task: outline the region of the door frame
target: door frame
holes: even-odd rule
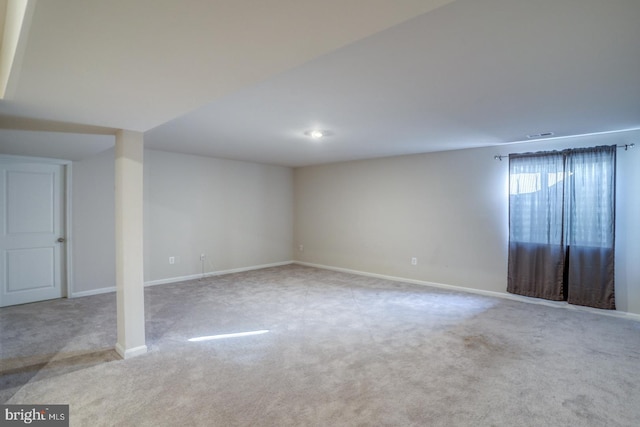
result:
[[[61,289],[63,298],[73,298],[73,270],[72,247],[73,243],[71,226],[72,222],[72,161],[68,160],[48,158],[23,156],[0,154],[0,162],[7,163],[23,163],[52,164],[61,165],[63,170],[62,178],[63,180],[63,194],[64,200],[62,204],[63,208],[64,222],[65,231],[64,235],[65,239],[65,244],[63,252],[64,256],[64,261],[61,267],[62,268]]]

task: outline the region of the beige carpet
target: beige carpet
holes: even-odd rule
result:
[[[640,418],[640,323],[612,317],[448,291],[297,266],[286,266],[145,289],[148,354],[120,361],[112,350],[115,340],[115,294],[108,294],[70,300],[58,300],[0,309],[0,403],[69,403],[71,426],[638,426]],[[192,342],[188,338],[268,329],[261,335]]]

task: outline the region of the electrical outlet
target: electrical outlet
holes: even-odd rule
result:
[[[304,247],[301,243],[299,246],[299,252],[304,252]]]
[[[206,257],[205,253],[201,253],[200,256],[200,260],[203,261],[204,261]]]
[[[175,257],[171,256],[170,258],[169,256],[169,264],[175,264]]]
[[[411,260],[411,265],[417,265],[418,261],[416,257],[412,257]]]

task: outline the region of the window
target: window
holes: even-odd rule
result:
[[[509,159],[510,178],[509,221],[509,263],[508,292],[555,300],[566,300],[571,303],[602,308],[615,308],[613,284],[615,209],[615,164],[616,146],[511,155]]]

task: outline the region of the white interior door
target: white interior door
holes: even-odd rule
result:
[[[50,299],[61,298],[63,294],[64,220],[64,187],[63,183],[64,166],[59,164],[33,163],[0,160],[0,248],[0,307]]]

